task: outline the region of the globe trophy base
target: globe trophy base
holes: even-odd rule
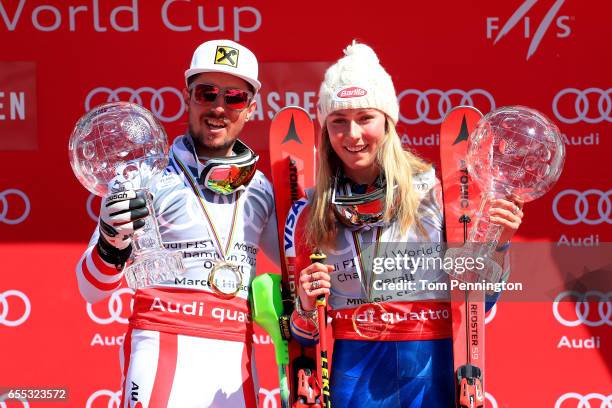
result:
[[[484,281],[488,283],[496,283],[500,282],[502,275],[502,267],[488,255],[481,252],[485,244],[479,243],[471,243],[467,242],[464,246],[456,248],[448,248],[445,254],[445,259],[450,258],[454,262],[444,262],[444,271],[453,278],[466,283],[475,283]],[[473,259],[468,268],[465,262],[466,259]]]
[[[133,289],[138,289],[179,277],[184,271],[182,260],[182,255],[178,252],[171,252],[164,249],[152,249],[140,253],[135,256],[135,261],[125,269],[125,275],[129,287]]]

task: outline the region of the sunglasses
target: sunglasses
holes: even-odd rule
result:
[[[249,91],[231,88],[221,88],[214,85],[198,83],[196,84],[191,84],[188,89],[195,102],[202,105],[210,104],[214,102],[221,93],[224,98],[225,106],[234,110],[243,110],[248,106],[253,94]]]
[[[357,227],[369,224],[374,224],[382,220],[384,215],[385,201],[385,188],[380,188],[370,193],[362,194],[356,194],[352,196],[338,196],[335,188],[333,189],[331,203],[332,209],[337,219],[345,225],[352,227]]]
[[[386,182],[372,191],[362,194],[351,193],[347,195],[347,191],[341,191],[339,183],[340,177],[338,173],[334,179],[334,183],[332,192],[331,205],[333,211],[338,221],[350,227],[359,227],[368,224],[375,224],[383,220],[385,211],[386,193]]]

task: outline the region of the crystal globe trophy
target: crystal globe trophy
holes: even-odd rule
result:
[[[168,164],[168,140],[163,128],[149,111],[138,105],[126,102],[113,102],[96,107],[79,119],[69,140],[69,153],[71,166],[79,182],[94,195],[103,196],[128,190],[144,190],[149,214],[145,219],[145,226],[135,232],[132,240],[133,250],[133,262],[126,267],[125,274],[129,287],[136,289],[174,278],[184,271],[181,254],[166,250],[163,246],[148,188],[156,176],[160,174]]]
[[[479,186],[482,192],[482,199],[466,243],[463,247],[449,248],[444,256],[453,259],[482,257],[484,267],[467,269],[459,273],[452,267],[444,269],[452,277],[465,282],[499,282],[502,276],[502,267],[491,258],[498,243],[503,227],[492,223],[488,215],[491,199],[515,197],[527,202],[537,199],[551,189],[562,172],[565,156],[565,147],[556,125],[545,116],[536,110],[521,106],[509,106],[496,109],[482,118],[468,139],[467,161],[469,174]]]

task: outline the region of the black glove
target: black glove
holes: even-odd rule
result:
[[[129,190],[124,192],[114,193],[106,196],[102,201],[99,220],[100,230],[100,234],[97,246],[100,256],[105,262],[119,266],[123,265],[129,257],[132,251],[131,238],[134,232],[144,226],[145,222],[144,218],[150,214],[146,204],[145,191],[140,190],[138,191]]]

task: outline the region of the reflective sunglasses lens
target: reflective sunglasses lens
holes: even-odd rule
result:
[[[193,96],[196,102],[201,104],[214,102],[219,94],[220,90],[218,88],[211,85],[203,84],[199,84],[195,86],[193,92]]]
[[[213,191],[224,195],[231,194],[243,185],[249,182],[255,173],[256,166],[254,164],[242,167],[234,166],[218,166],[210,170],[206,178],[206,186]]]
[[[353,207],[358,213],[366,215],[371,215],[381,213],[383,210],[384,204],[382,198],[381,200],[377,200],[367,203],[354,205]]]
[[[335,213],[339,220],[346,225],[353,226],[360,226],[365,224],[378,222],[383,219],[384,203],[384,199],[382,198],[367,203],[357,204],[334,204],[333,207]]]
[[[243,109],[247,106],[249,98],[249,94],[247,91],[236,89],[229,89],[225,91],[225,102],[227,106],[233,109]]]

